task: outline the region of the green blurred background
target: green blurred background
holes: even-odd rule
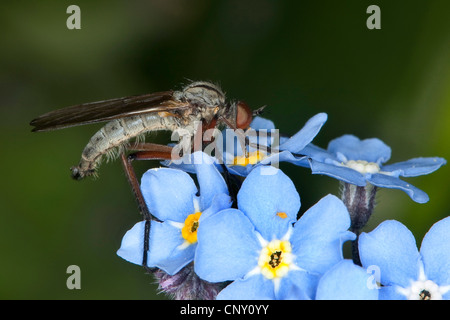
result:
[[[268,105],[265,116],[273,120],[282,132],[294,134],[310,117],[319,112],[328,112],[328,121],[313,142],[325,148],[329,140],[350,132],[362,138],[378,137],[392,148],[391,163],[421,156],[439,156],[450,159],[450,34],[450,1],[300,1],[240,0],[218,1],[195,0],[119,1],[11,1],[0,5],[1,46],[0,57],[1,188],[0,193],[0,299],[165,299],[163,295],[156,296],[153,281],[142,269],[115,256],[123,235],[140,217],[134,200],[118,161],[101,166],[99,179],[76,182],[69,178],[69,167],[78,163],[81,152],[90,137],[100,127],[95,125],[37,134],[31,132],[29,121],[42,113],[73,104],[178,88],[189,79],[219,82],[230,98],[245,100],[252,108]],[[407,180],[428,193],[431,199],[427,204],[416,204],[404,193],[397,190],[381,190],[378,195],[378,206],[365,231],[371,230],[385,219],[398,219],[413,231],[419,243],[433,223],[449,215],[449,167],[445,166],[433,174]],[[339,183],[331,178],[311,175],[309,170],[283,163],[282,167],[294,181],[302,199],[302,213],[327,193],[338,194]],[[72,3],[81,7],[81,30],[68,30],[66,8]],[[374,3],[381,8],[381,30],[368,30],[366,8]],[[81,267],[81,290],[68,290],[66,268],[73,264]],[[141,173],[152,164],[139,162],[136,169]],[[167,142],[167,135],[157,135],[154,141]]]

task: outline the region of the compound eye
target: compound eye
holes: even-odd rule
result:
[[[249,107],[246,103],[242,101],[238,101],[236,105],[237,110],[236,115],[236,127],[239,129],[247,129],[252,121],[252,112]]]

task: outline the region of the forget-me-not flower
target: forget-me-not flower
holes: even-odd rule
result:
[[[369,183],[377,187],[399,189],[407,193],[415,202],[424,203],[428,201],[429,197],[425,192],[402,180],[398,177],[413,177],[428,174],[438,169],[447,162],[445,159],[439,157],[415,158],[409,160],[388,165],[384,165],[390,158],[392,149],[380,140],[375,138],[362,140],[352,135],[345,135],[329,142],[327,151],[311,144],[307,146],[307,153],[311,155],[310,161],[312,173],[327,175],[350,184],[358,186],[365,186]]]
[[[232,174],[244,177],[248,175],[255,166],[271,164],[276,166],[280,162],[289,162],[300,166],[309,167],[309,164],[306,155],[302,153],[303,149],[313,140],[327,120],[327,113],[319,113],[309,119],[304,126],[304,127],[291,137],[281,137],[273,122],[270,120],[260,117],[255,117],[250,125],[250,129],[245,132],[241,130],[235,131],[229,128],[222,131],[220,136],[216,136],[215,145],[215,160],[219,170],[224,171],[220,164],[225,164],[228,171]],[[162,164],[173,168],[178,168],[187,172],[194,172],[193,166],[190,155],[186,155],[176,161],[163,161]],[[247,137],[249,145],[245,145],[245,136]]]
[[[433,225],[423,239],[419,252],[413,234],[400,222],[393,220],[383,221],[373,232],[361,234],[359,240],[360,257],[363,267],[375,266],[380,269],[380,281],[382,285],[380,292],[380,299],[402,299],[419,300],[450,299],[450,216]]]
[[[300,207],[300,198],[292,181],[280,170],[269,166],[273,174],[262,174],[263,166],[258,166],[245,178],[237,197],[238,209],[225,209],[203,220],[198,232],[199,242],[196,255],[195,270],[199,277],[210,282],[234,281],[219,293],[217,299],[313,299],[319,277],[333,265],[342,259],[342,243],[354,238],[354,234],[348,231],[350,220],[348,212],[341,200],[331,195],[325,197],[303,214],[297,222],[297,214]]]
[[[301,166],[310,167],[306,155],[302,153],[305,147],[313,140],[327,120],[327,113],[319,113],[309,119],[303,127],[291,137],[281,137],[272,120],[257,117],[253,120],[250,126],[255,135],[249,135],[249,145],[244,153],[245,148],[241,145],[242,141],[238,139],[227,139],[232,141],[234,148],[226,147],[225,151],[233,151],[224,153],[224,162],[232,174],[243,176],[247,176],[256,165],[265,165],[269,164],[276,165],[280,162],[289,162]],[[267,136],[260,137],[263,132]],[[278,134],[270,134],[274,132]]]
[[[228,193],[227,185],[215,166],[212,159],[200,151],[192,155],[196,160],[196,175],[200,190],[198,190],[196,184],[188,174],[180,170],[169,168],[150,169],[143,176],[141,180],[141,190],[148,208],[152,215],[162,222],[152,220],[151,225],[147,266],[160,268],[170,275],[175,274],[189,263],[194,260],[197,243],[197,231],[204,217],[230,207],[231,203]],[[144,243],[144,233],[145,221],[138,223],[125,234],[117,254],[128,261],[137,264],[142,264]]]

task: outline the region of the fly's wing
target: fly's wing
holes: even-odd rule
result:
[[[106,121],[118,118],[140,114],[155,112],[171,112],[188,108],[190,104],[175,100],[173,96],[173,91],[161,92],[136,96],[119,98],[71,106],[44,114],[31,121],[29,124],[35,127],[31,130],[35,132],[53,130],[75,126]]]

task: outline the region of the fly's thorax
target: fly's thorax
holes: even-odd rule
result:
[[[247,103],[240,101],[226,103],[225,95],[219,87],[208,82],[194,82],[184,88],[182,92],[175,93],[175,97],[183,101],[186,101],[196,108],[196,112],[201,114],[201,120],[204,120],[208,123],[214,119],[223,119],[221,121],[234,128],[244,129],[244,130],[248,128],[253,118],[253,114]]]
[[[182,99],[186,100],[194,105],[212,107],[221,106],[225,105],[225,95],[219,87],[211,83],[207,82],[193,82],[184,88],[182,92]]]
[[[188,112],[190,117],[184,117],[188,122],[199,121],[205,121],[208,123],[215,118],[219,111],[222,110],[225,105],[225,95],[219,87],[209,82],[194,82],[184,87],[182,91],[175,92],[174,95],[175,99],[184,102],[188,102],[192,107]]]

